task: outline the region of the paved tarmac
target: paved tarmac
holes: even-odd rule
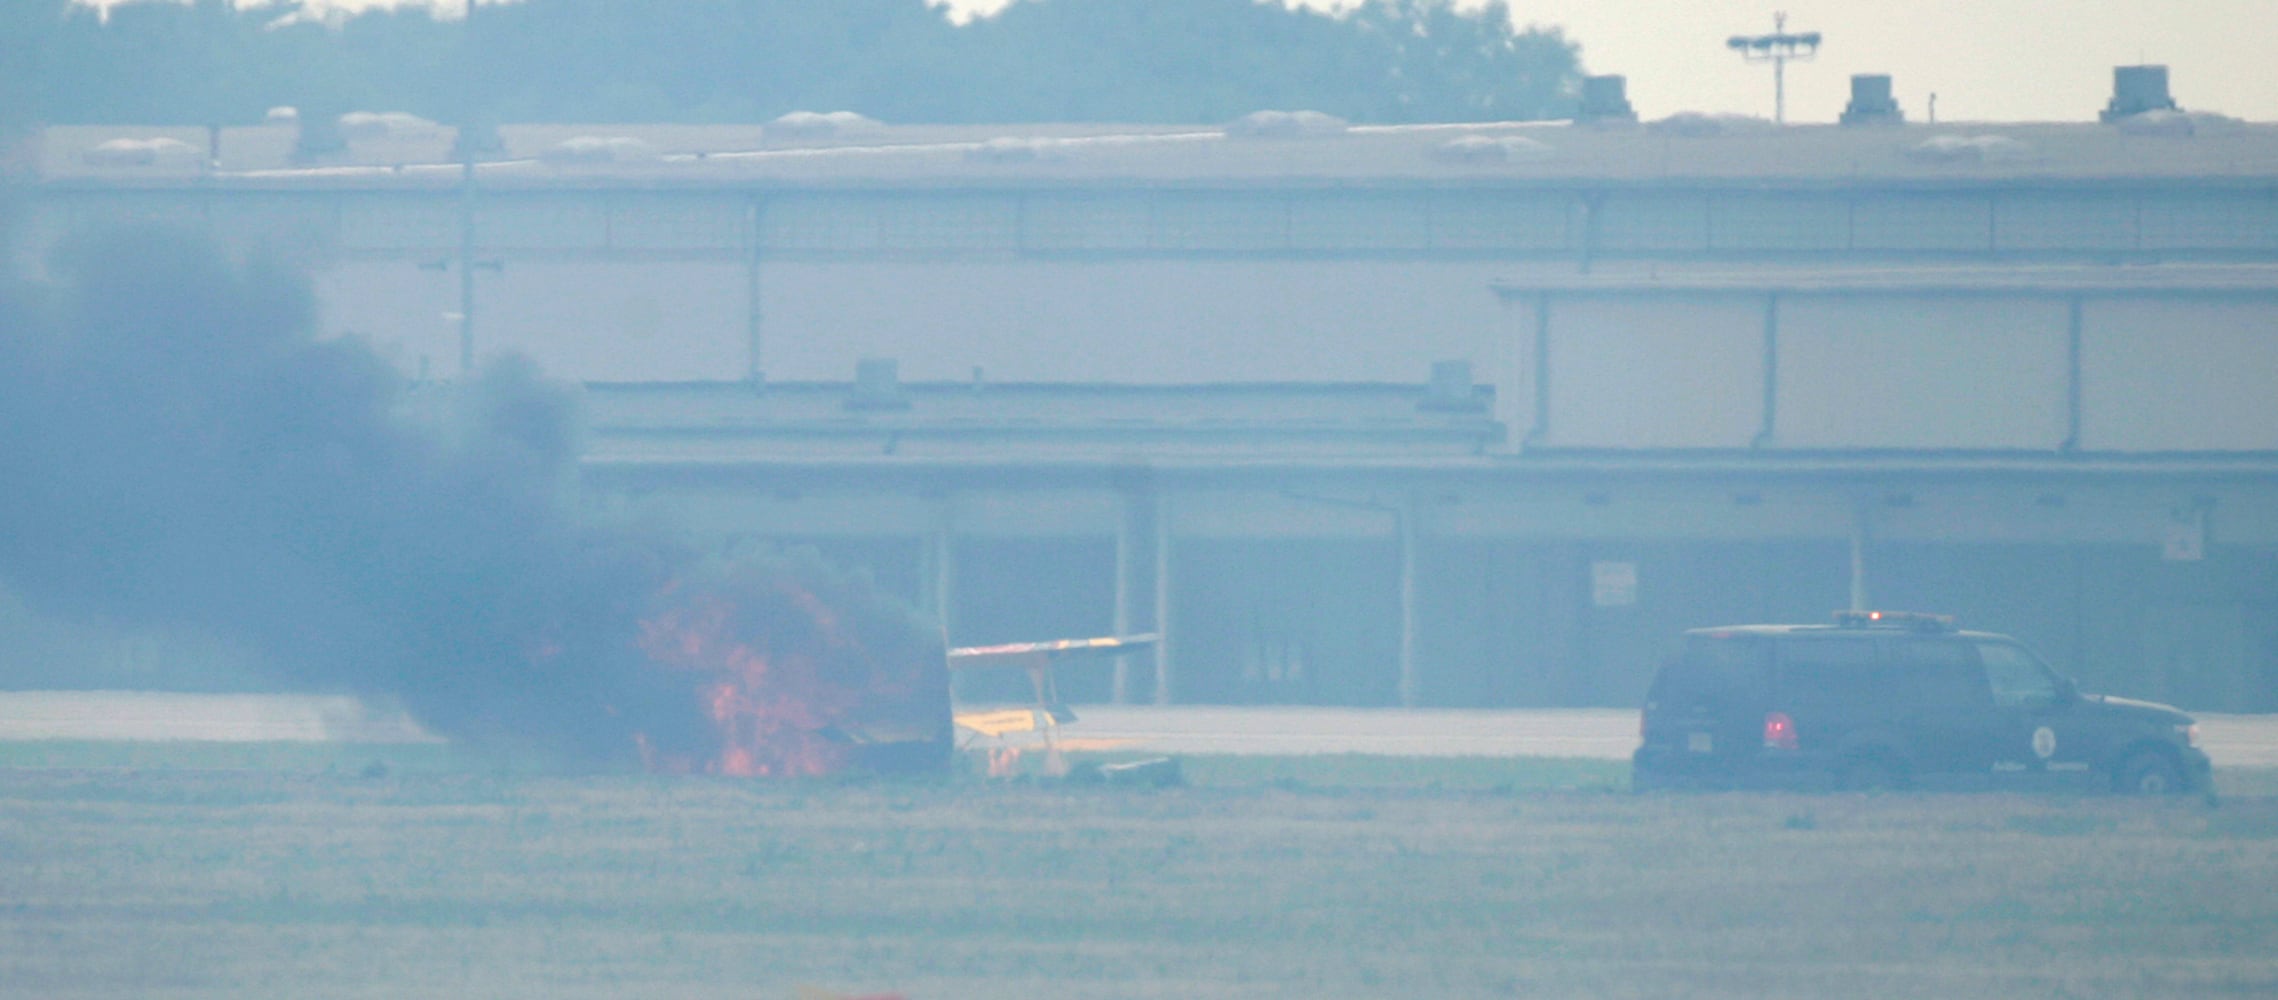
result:
[[[1077,706],[1078,720],[1062,730],[1067,737],[1153,752],[1278,755],[1354,753],[1406,756],[1568,757],[1625,760],[1637,744],[1637,713],[1627,709],[1425,710],[1294,707],[1136,706]],[[336,696],[156,693],[152,692],[0,692],[0,740],[261,741],[398,743],[436,740],[397,710]],[[2220,767],[2278,767],[2278,715],[2200,714],[2202,744]]]

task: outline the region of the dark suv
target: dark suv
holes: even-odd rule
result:
[[[1882,612],[1843,612],[1834,625],[1759,625],[1701,629],[1686,632],[1683,651],[1656,675],[1641,717],[1642,744],[1633,759],[1633,786],[1641,790],[1683,785],[1890,788],[1924,785],[1988,788],[2063,783],[2094,784],[2141,795],[2179,793],[2210,788],[2210,760],[2199,748],[2193,718],[2169,706],[2081,692],[2020,643],[2004,635],[1956,630],[1948,617]]]

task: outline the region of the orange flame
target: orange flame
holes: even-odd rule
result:
[[[644,734],[636,738],[645,767],[654,772],[766,777],[821,776],[846,768],[852,747],[835,726],[865,703],[896,692],[883,690],[860,644],[841,629],[841,617],[817,595],[787,585],[767,597],[782,601],[776,611],[796,614],[795,631],[805,640],[792,648],[774,648],[779,636],[757,635],[748,610],[716,594],[694,597],[641,623],[640,649],[654,662],[670,670],[697,674],[691,694],[713,726],[714,748],[699,757],[659,752]]]

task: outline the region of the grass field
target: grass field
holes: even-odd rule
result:
[[[566,776],[429,747],[21,745],[0,751],[0,995],[35,997],[786,997],[803,984],[914,997],[1485,997],[1502,996],[1965,997],[2278,996],[2278,804],[2270,775],[2226,772],[2223,805],[2064,796],[1625,795],[1622,766],[1593,761],[1189,758],[1190,788],[1146,792],[1033,784],[766,784],[635,775]]]

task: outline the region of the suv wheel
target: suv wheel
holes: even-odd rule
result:
[[[1838,786],[1844,790],[1868,792],[1895,791],[1906,785],[1906,774],[1903,768],[1890,759],[1880,756],[1859,756],[1845,761],[1837,775]]]
[[[2178,794],[2186,790],[2181,771],[2168,755],[2155,751],[2142,751],[2128,757],[2117,770],[2115,776],[2115,789],[2124,794],[2152,796]]]

